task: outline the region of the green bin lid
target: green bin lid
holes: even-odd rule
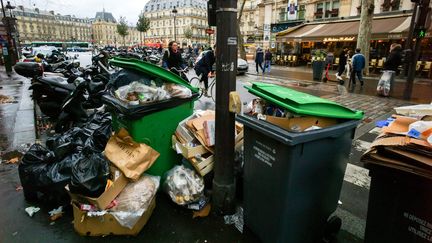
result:
[[[123,58],[115,57],[108,62],[112,65],[123,68],[129,69],[133,69],[137,71],[142,72],[148,75],[156,78],[160,78],[166,81],[174,83],[179,84],[188,88],[194,92],[198,92],[198,88],[194,87],[184,80],[179,76],[163,68],[148,62],[145,62],[137,59],[129,58]]]
[[[311,95],[288,88],[272,84],[255,82],[250,86],[244,86],[249,92],[258,96],[268,101],[299,115],[308,115],[333,118],[350,119],[354,119],[358,120],[362,119],[364,114],[363,111],[355,111],[340,105],[332,101]]]

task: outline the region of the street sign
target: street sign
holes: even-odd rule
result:
[[[207,29],[205,30],[207,34],[212,35],[210,34],[214,34],[215,31],[214,30],[209,28],[210,29]]]

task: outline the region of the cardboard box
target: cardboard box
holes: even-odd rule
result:
[[[121,226],[114,216],[109,213],[104,214],[106,215],[95,217],[88,217],[86,212],[80,210],[76,201],[72,201],[74,220],[74,225],[75,231],[79,234],[83,236],[93,236],[116,235],[137,235],[148,221],[151,216],[154,209],[156,205],[156,196],[155,196],[147,209],[132,229],[125,227]]]
[[[197,155],[201,155],[209,152],[204,146],[200,145],[194,146],[196,147],[191,147],[183,144],[179,141],[178,141],[177,137],[173,135],[172,138],[172,143],[173,149],[177,151],[176,147],[177,148],[178,148],[183,156],[184,157],[188,159],[196,156]]]
[[[69,187],[67,185],[65,188],[71,197],[72,201],[77,201],[79,202],[91,204],[95,206],[99,209],[105,209],[120,193],[126,186],[129,182],[129,179],[125,177],[123,173],[117,168],[113,166],[110,167],[111,174],[113,178],[113,184],[101,195],[97,198],[93,198],[77,194],[74,194],[69,191]]]
[[[204,176],[213,170],[214,162],[214,155],[212,154],[207,154],[207,156],[205,155],[203,156],[204,160],[200,161],[195,158],[192,158],[188,160],[199,174],[202,176]]]
[[[264,120],[268,122],[281,127],[287,130],[292,130],[293,127],[297,127],[302,131],[303,131],[308,128],[313,126],[317,126],[323,128],[324,128],[338,124],[337,119],[321,117],[307,116],[304,117],[286,118],[272,116],[266,115],[268,116],[264,116]]]

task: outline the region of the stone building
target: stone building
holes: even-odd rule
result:
[[[141,39],[140,38],[140,34],[135,27],[129,26],[128,33],[125,37],[124,44],[123,41],[123,37],[120,36],[117,31],[117,22],[112,13],[103,11],[101,12],[97,12],[92,24],[94,37],[94,43],[99,46],[111,45],[112,46],[124,46],[122,45],[131,46],[140,44]]]
[[[26,8],[22,6],[17,6],[17,8],[13,10],[13,14],[17,20],[16,21],[16,25],[21,43],[27,44],[36,41],[57,41],[92,42],[92,28],[90,19],[84,18],[78,18],[74,16],[55,14],[54,11],[46,11],[35,8]]]
[[[144,13],[146,17],[150,19],[151,26],[149,31],[146,34],[146,40],[151,43],[162,43],[166,45],[170,41],[176,38],[179,43],[187,44],[208,43],[208,37],[205,31],[208,27],[207,16],[207,0],[151,0],[144,6]],[[173,13],[174,8],[178,13]]]

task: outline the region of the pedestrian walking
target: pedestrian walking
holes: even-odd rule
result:
[[[344,47],[339,55],[339,63],[338,70],[336,74],[336,77],[340,84],[342,85],[344,82],[342,76],[346,69],[347,62],[348,56],[348,49],[346,46],[345,49]]]
[[[380,78],[377,88],[377,92],[379,95],[388,96],[390,95],[390,91],[392,86],[393,86],[395,76],[399,70],[398,69],[399,67],[402,63],[402,47],[400,44],[394,43],[390,46],[390,52],[383,67],[383,73]]]
[[[256,66],[256,70],[257,74],[259,74],[259,70],[258,67],[260,67],[262,71],[263,72],[264,72],[264,68],[263,68],[262,64],[264,60],[264,53],[263,51],[259,46],[256,51],[255,58]]]
[[[358,78],[362,87],[364,84],[364,83],[362,75],[363,70],[365,67],[366,61],[364,56],[361,52],[361,50],[362,49],[358,48],[355,50],[356,54],[352,57],[352,65],[351,80],[353,85],[357,84],[356,83],[356,77]]]
[[[265,73],[265,70],[268,69],[268,71],[266,72],[270,73],[271,67],[272,54],[269,49],[267,49],[265,55],[265,60],[263,73]]]

